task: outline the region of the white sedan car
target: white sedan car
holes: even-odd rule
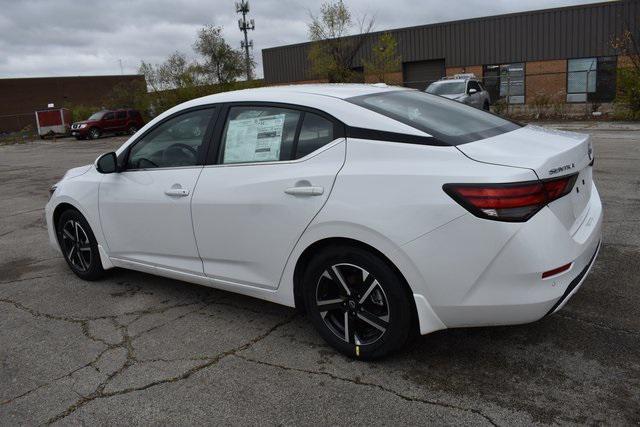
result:
[[[51,244],[62,252],[70,268],[82,279],[95,280],[112,267],[128,268],[230,291],[305,310],[322,337],[338,350],[350,356],[372,359],[399,349],[413,334],[457,327],[516,324],[535,321],[560,309],[582,284],[599,250],[603,210],[592,176],[593,155],[589,136],[520,125],[448,99],[409,89],[376,85],[302,85],[227,92],[189,101],[166,112],[147,124],[115,152],[102,155],[93,165],[72,169],[52,189],[46,215]]]

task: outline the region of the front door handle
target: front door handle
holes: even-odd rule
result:
[[[172,187],[172,188],[165,190],[165,194],[169,196],[176,197],[184,197],[189,195],[189,190],[185,188],[177,187]]]
[[[299,186],[295,187],[291,187],[284,190],[286,194],[298,196],[317,196],[322,195],[324,191],[323,187],[317,186]]]

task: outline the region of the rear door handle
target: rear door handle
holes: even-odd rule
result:
[[[284,190],[286,194],[298,196],[317,196],[322,195],[324,191],[323,187],[317,186],[299,186],[295,187],[291,187]]]
[[[171,188],[166,190],[165,189],[165,194],[169,196],[176,197],[184,197],[189,195],[189,190],[184,188]]]

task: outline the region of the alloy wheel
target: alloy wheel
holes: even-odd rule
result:
[[[84,272],[90,269],[91,264],[92,252],[90,242],[87,234],[80,223],[76,220],[70,219],[63,225],[61,232],[61,241],[64,254],[68,261],[79,271]]]
[[[323,271],[317,282],[316,289],[316,305],[325,324],[331,332],[345,342],[361,346],[371,344],[380,339],[388,329],[390,320],[390,312],[389,301],[381,285],[373,275],[363,268],[352,264],[342,263],[332,265]]]

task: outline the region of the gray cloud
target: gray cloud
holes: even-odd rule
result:
[[[121,59],[124,73],[135,73],[141,60],[158,63],[175,50],[194,56],[192,48],[198,29],[207,24],[223,25],[225,37],[231,45],[238,47],[242,36],[237,27],[237,17],[232,1],[226,0],[0,0],[0,77],[119,74]],[[597,0],[459,0],[444,2],[440,0],[344,0],[355,16],[375,16],[375,30],[380,30],[498,14],[592,2]],[[262,75],[261,52],[263,48],[307,41],[308,12],[318,12],[320,1],[268,0],[253,0],[251,4],[250,17],[256,20],[256,30],[251,32],[258,75]]]

